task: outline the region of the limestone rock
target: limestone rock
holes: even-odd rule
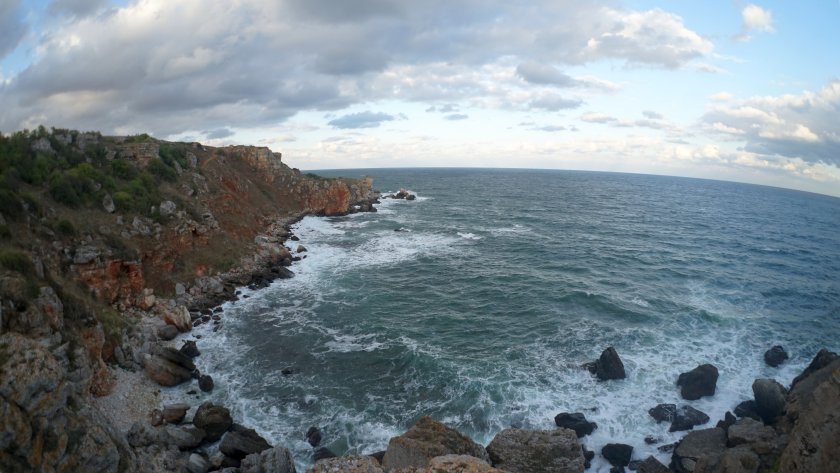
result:
[[[315,463],[312,467],[307,470],[307,473],[385,473],[376,460],[367,456],[344,456],[342,457],[337,457],[321,460]]]
[[[688,372],[680,374],[677,383],[681,388],[681,394],[684,399],[689,400],[696,400],[706,396],[711,396],[715,394],[716,384],[719,374],[717,368],[710,364],[703,364]]]
[[[431,458],[429,466],[426,472],[431,473],[445,472],[450,473],[506,473],[505,471],[493,467],[483,460],[467,455],[447,455]]]
[[[283,447],[279,446],[267,449],[259,453],[253,453],[246,456],[243,460],[240,469],[241,473],[296,473],[294,460],[290,451]]]
[[[554,417],[556,426],[574,430],[578,438],[591,434],[598,425],[594,422],[588,422],[583,413],[561,413]]]
[[[708,463],[710,461],[716,464],[726,447],[726,434],[723,429],[717,428],[710,428],[691,432],[682,439],[674,450],[672,462],[675,469],[678,473],[693,473],[697,465],[698,461],[703,460]]]
[[[144,360],[144,370],[150,379],[163,386],[175,386],[187,382],[192,379],[191,371],[158,355],[150,355],[146,354]]]
[[[498,433],[487,447],[487,451],[494,467],[511,473],[546,472],[570,473],[575,472],[580,473],[584,471],[584,459],[581,447],[573,430],[562,428],[551,430],[528,430],[509,428]]]
[[[387,470],[412,467],[426,467],[430,459],[439,456],[450,454],[465,454],[486,460],[490,460],[484,448],[466,436],[427,416],[423,416],[403,435],[391,438],[383,460],[383,468]]]
[[[764,422],[768,424],[773,424],[784,413],[786,392],[785,388],[773,379],[758,379],[753,382],[752,388],[754,393],[757,412]]]
[[[110,194],[106,193],[103,198],[102,203],[102,205],[105,211],[109,213],[114,213],[116,209],[115,204]]]
[[[163,309],[162,318],[164,322],[177,328],[181,332],[186,332],[192,329],[192,319],[187,308],[183,306],[176,306],[171,309],[167,308]]]
[[[188,404],[180,403],[164,406],[161,412],[163,422],[171,424],[177,424],[183,421],[190,406]]]
[[[226,455],[233,458],[243,459],[248,455],[255,453],[259,453],[271,448],[267,441],[253,430],[234,423],[229,430],[224,435],[219,446],[219,450]]]
[[[161,216],[169,216],[174,214],[177,208],[176,204],[170,200],[166,200],[160,203],[159,209]]]
[[[817,354],[806,369],[791,382],[791,390],[800,382],[804,380],[813,373],[828,365],[840,357],[838,354],[823,348]]]
[[[166,341],[174,339],[178,335],[179,331],[174,325],[166,325],[160,326],[157,330],[157,336],[162,340]]]
[[[209,470],[210,466],[209,462],[202,456],[196,453],[192,453],[187,461],[186,470],[189,473],[205,473]]]
[[[220,439],[225,432],[233,425],[232,418],[228,409],[222,406],[216,405],[209,402],[205,402],[199,406],[193,419],[193,424],[206,432],[205,439],[209,442],[214,442]]]
[[[727,432],[728,444],[733,447],[741,445],[745,445],[750,446],[761,453],[768,453],[773,450],[773,445],[776,441],[776,433],[773,428],[765,425],[761,422],[748,418],[744,418],[739,420],[729,428]]]
[[[188,450],[193,449],[199,446],[205,437],[205,432],[201,429],[192,425],[178,426],[168,425],[163,429],[168,439],[168,443],[175,445],[181,450]]]

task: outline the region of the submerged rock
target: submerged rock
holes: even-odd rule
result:
[[[201,375],[198,379],[199,388],[203,392],[211,392],[214,388],[214,383],[213,378],[209,375]]]
[[[445,425],[427,416],[423,416],[403,435],[391,438],[382,463],[383,468],[387,470],[414,467],[422,468],[428,466],[430,458],[450,454],[465,454],[486,460],[490,460],[484,447],[474,442],[468,437]]]
[[[716,384],[719,374],[717,368],[710,364],[703,364],[688,372],[680,374],[676,384],[681,387],[681,394],[684,399],[689,400],[696,400],[702,397],[714,395],[716,390]]]
[[[591,434],[598,425],[594,422],[587,421],[583,413],[561,413],[554,417],[556,426],[574,430],[578,438]]]
[[[657,423],[666,422],[671,422],[674,420],[676,413],[676,409],[677,409],[675,404],[667,404],[663,403],[656,406],[648,411],[649,415],[651,415]]]
[[[585,460],[575,432],[570,429],[560,428],[553,430],[528,430],[509,428],[498,433],[487,447],[487,451],[494,467],[513,473],[583,472]]]

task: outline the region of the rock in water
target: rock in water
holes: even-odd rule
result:
[[[764,359],[767,365],[773,367],[777,367],[789,358],[788,355],[782,346],[776,345],[769,349],[764,355]]]
[[[757,410],[756,404],[754,400],[748,400],[740,403],[734,408],[734,413],[737,417],[742,418],[747,417],[756,420],[761,420]]]
[[[485,460],[490,460],[483,446],[473,442],[470,438],[443,424],[427,416],[423,416],[403,435],[391,438],[383,460],[382,466],[386,470],[415,467],[420,468],[425,468],[431,458],[449,454],[467,454]]]
[[[553,472],[562,473],[583,472],[585,462],[581,447],[574,431],[570,429],[560,428],[553,430],[528,430],[509,428],[498,433],[487,447],[487,451],[494,467],[512,473],[546,473]]]
[[[710,364],[703,364],[688,372],[680,374],[676,384],[681,387],[681,394],[684,399],[689,400],[696,400],[706,396],[711,396],[715,394],[716,384],[719,374],[717,368]]]
[[[708,422],[710,419],[708,415],[690,406],[682,406],[676,410],[669,432],[682,431],[691,429],[696,426]]]
[[[622,444],[612,443],[604,446],[601,452],[605,459],[612,465],[616,467],[623,467],[629,465],[632,455],[633,446]]]
[[[607,347],[602,353],[597,361],[591,364],[586,367],[597,376],[601,380],[622,379],[626,378],[626,374],[624,366],[619,356],[613,347]]]
[[[208,442],[214,442],[220,439],[223,434],[233,425],[232,418],[228,409],[221,406],[215,405],[209,402],[204,402],[197,410],[193,420],[194,425],[204,430],[206,434],[204,439]]]
[[[559,413],[554,419],[557,426],[574,430],[578,438],[591,434],[598,425],[594,422],[587,421],[583,413]]]
[[[313,447],[317,447],[320,442],[322,438],[321,431],[315,426],[311,426],[307,431],[305,435],[305,440]]]
[[[241,473],[296,473],[294,462],[291,452],[287,449],[283,447],[278,446],[263,451],[258,454],[256,453],[247,455],[243,460],[240,467]]]
[[[184,342],[183,346],[180,348],[180,352],[192,358],[199,357],[200,353],[194,340],[189,340]]]
[[[267,441],[252,429],[246,428],[238,424],[234,424],[224,435],[218,449],[227,456],[238,459],[243,459],[248,455],[256,453],[260,453],[271,448]]]
[[[655,407],[650,409],[648,412],[654,419],[658,423],[663,422],[673,422],[675,417],[677,408],[675,404],[660,404]]]
[[[752,386],[755,398],[756,410],[763,421],[768,424],[773,424],[783,414],[785,406],[786,391],[784,387],[773,379],[756,379]]]
[[[214,386],[214,382],[211,376],[207,375],[202,375],[198,378],[198,382],[200,390],[204,392],[212,392]]]

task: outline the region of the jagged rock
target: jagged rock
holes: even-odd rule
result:
[[[557,426],[574,430],[578,438],[591,434],[598,425],[594,422],[587,421],[583,413],[559,413],[554,419]]]
[[[102,205],[105,211],[109,213],[114,213],[116,209],[115,204],[110,194],[106,193],[103,198],[102,203]]]
[[[305,435],[305,440],[313,447],[317,447],[322,439],[322,434],[320,430],[315,426],[311,426],[307,431]]]
[[[839,358],[838,354],[823,348],[817,354],[806,369],[791,382],[791,391],[799,383],[815,372],[830,364],[835,360]]]
[[[612,443],[604,446],[601,451],[602,456],[613,466],[618,467],[623,467],[629,465],[632,455],[633,447],[629,445],[623,444]]]
[[[83,265],[91,263],[95,260],[101,255],[101,251],[98,248],[91,246],[86,245],[76,248],[75,253],[73,257],[73,264],[79,265]]]
[[[757,473],[760,465],[760,461],[758,455],[750,449],[741,447],[727,449],[722,455],[716,470],[723,473]],[[703,471],[711,471],[707,469]]]
[[[767,365],[773,367],[777,367],[790,357],[781,345],[776,345],[769,349],[764,355],[764,359]]]
[[[163,309],[162,318],[165,323],[176,327],[181,332],[186,332],[192,329],[192,319],[187,308],[179,305],[172,308],[167,308]]]
[[[172,424],[177,424],[183,421],[190,407],[188,404],[180,403],[175,404],[165,405],[162,411],[162,419],[165,423]]]
[[[240,459],[240,460],[253,453],[258,453],[271,448],[267,441],[253,430],[234,423],[229,430],[224,435],[219,446],[219,450],[229,457]]]
[[[591,462],[595,456],[595,452],[587,449],[585,445],[581,443],[581,449],[584,459],[584,468],[588,470],[591,466]]]
[[[159,209],[161,216],[168,216],[173,215],[176,211],[177,207],[175,203],[169,200],[166,200],[160,203]]]
[[[487,447],[487,452],[493,466],[502,470],[512,473],[569,472],[584,472],[584,457],[576,435],[572,429],[559,428],[554,430],[528,430],[509,428],[498,433]]]
[[[205,431],[193,425],[177,426],[171,425],[167,425],[164,430],[170,444],[177,446],[181,450],[189,450],[198,447],[205,437]]]
[[[412,467],[426,467],[430,459],[439,456],[450,454],[465,454],[488,460],[487,453],[483,447],[474,442],[466,436],[427,416],[423,416],[403,435],[391,438],[383,460],[383,468],[387,470]]]
[[[283,447],[278,446],[267,449],[259,453],[253,453],[246,456],[243,460],[240,467],[241,473],[297,473],[292,455],[290,451]]]
[[[755,396],[756,410],[759,415],[765,423],[772,424],[784,413],[786,392],[785,388],[773,379],[758,379],[753,382],[752,388]]]
[[[153,352],[155,356],[157,356],[169,361],[191,372],[196,369],[192,359],[178,350],[172,347],[156,347]]]
[[[789,437],[789,442],[782,452],[779,464],[779,472],[792,473],[827,473],[840,471],[840,456],[837,449],[840,444],[840,359],[826,350],[821,350],[815,359],[798,379],[789,392],[785,415],[780,424]],[[826,360],[834,358],[818,369],[810,369]],[[817,363],[819,357],[824,359]]]
[[[416,199],[416,195],[412,194],[410,194],[405,197],[405,200],[410,201],[412,201]],[[373,207],[370,208],[373,209]]]
[[[723,429],[717,428],[710,428],[691,432],[682,439],[674,450],[672,462],[676,472],[681,473],[693,473],[697,467],[698,461],[702,460],[707,463],[712,463],[716,464],[726,447],[726,434]]]
[[[323,446],[319,446],[313,450],[312,459],[313,462],[316,462],[320,460],[337,457],[339,456],[328,448]]]
[[[186,287],[181,283],[176,283],[175,286],[175,290],[176,296],[181,296],[185,294],[186,292]]]
[[[220,439],[225,432],[233,425],[232,418],[228,409],[222,406],[216,405],[209,402],[205,402],[198,407],[193,419],[193,424],[205,431],[205,440],[209,442],[214,442]]]
[[[367,456],[344,456],[320,460],[307,470],[307,473],[384,473],[384,471],[375,459]]]
[[[214,387],[214,383],[212,377],[208,375],[202,375],[198,378],[198,382],[200,390],[204,392],[212,392]]]
[[[688,405],[677,408],[674,418],[668,432],[682,431],[691,429],[696,426],[708,422],[710,419],[708,415]]]
[[[689,400],[696,400],[706,396],[711,396],[715,394],[716,384],[719,374],[717,368],[710,364],[703,364],[688,372],[680,374],[676,384],[681,387],[681,394],[684,399]]]
[[[160,356],[146,354],[144,360],[144,370],[150,379],[163,386],[175,386],[182,383],[187,382],[192,379],[191,370],[185,368],[175,363]]]
[[[626,378],[625,368],[621,360],[616,351],[613,347],[609,347],[603,351],[598,360],[594,362],[585,364],[586,369],[597,376],[601,380],[622,379]]]
[[[656,406],[648,411],[651,416],[657,423],[666,422],[672,422],[675,417],[677,408],[675,404],[668,404],[664,403]]]
[[[160,409],[153,409],[149,415],[149,421],[152,426],[160,426],[164,424],[163,414]]]
[[[638,464],[636,469],[637,473],[671,473],[671,470],[654,457],[650,456]]]
[[[146,236],[151,235],[152,231],[151,227],[153,222],[149,219],[137,216],[135,216],[132,222],[132,227],[135,232],[141,235]]]
[[[172,340],[178,335],[179,331],[175,326],[171,325],[164,325],[157,328],[157,335],[159,339],[166,341]]]
[[[493,467],[483,460],[467,455],[445,455],[430,459],[429,468],[423,471],[426,473],[436,473],[440,472],[455,473],[507,473],[504,471]]]
[[[758,413],[756,404],[754,400],[748,400],[740,403],[735,407],[734,412],[735,415],[740,418],[747,417],[756,420],[762,420]]]
[[[197,347],[195,340],[189,340],[185,341],[179,351],[185,355],[194,358],[200,356],[200,352]]]
[[[210,466],[209,462],[202,456],[198,454],[194,453],[189,456],[186,466],[186,471],[189,473],[205,473],[209,470]]]
[[[768,453],[773,450],[776,439],[776,432],[772,427],[764,425],[762,422],[748,418],[744,418],[739,420],[727,430],[728,445],[733,447],[741,445],[747,445],[753,447],[753,449],[762,453]]]
[[[724,416],[724,419],[718,421],[715,427],[721,428],[727,431],[733,425],[737,422],[737,419],[733,413],[729,411],[727,411]]]

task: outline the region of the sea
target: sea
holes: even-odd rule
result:
[[[338,455],[384,451],[390,438],[404,432],[421,416],[430,415],[485,445],[504,428],[552,429],[558,412],[583,412],[598,428],[581,442],[597,453],[607,443],[632,444],[634,460],[653,455],[667,464],[671,457],[657,448],[678,441],[686,432],[668,433],[668,424],[656,424],[647,411],[660,403],[688,404],[710,415],[709,428],[740,402],[751,398],[754,378],[774,378],[787,386],[822,347],[840,352],[840,198],[778,188],[691,178],[595,172],[495,169],[372,169],[316,172],[324,176],[371,177],[384,196],[405,188],[418,197],[413,201],[383,199],[375,212],[336,217],[306,217],[292,227],[300,242],[287,241],[289,249],[305,246],[304,259],[290,267],[296,276],[256,291],[244,289],[239,301],[225,303],[221,329],[214,333],[208,323],[185,337],[199,336],[197,366],[216,380],[213,394],[186,396],[187,387],[172,388],[173,398],[217,402],[229,407],[235,420],[255,429],[272,443],[290,448],[300,471],[311,465],[313,449],[303,438],[310,425],[323,431],[323,445]],[[679,374],[708,362],[720,370],[715,396],[683,401],[675,383]],[[612,345],[625,364],[627,379],[600,382],[581,366]],[[773,345],[783,345],[791,358],[777,369],[766,365],[762,354]],[[589,472],[608,472],[610,467],[598,454]]]

